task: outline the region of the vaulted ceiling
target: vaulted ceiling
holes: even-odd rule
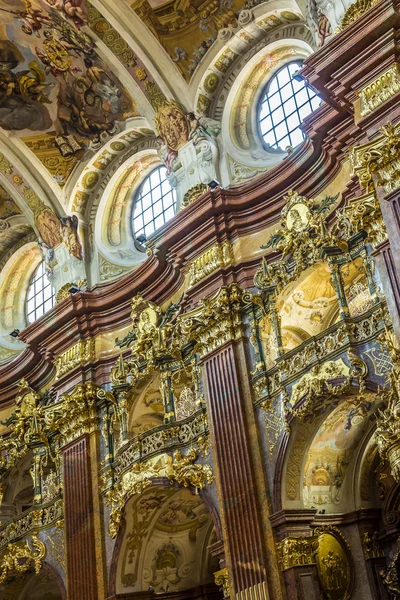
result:
[[[224,50],[227,39],[233,35],[237,46],[243,54],[275,27],[301,20],[301,10],[295,0],[263,2],[255,0],[0,0],[0,186],[0,266],[10,248],[17,249],[26,236],[35,236],[37,207],[49,206],[60,216],[77,209],[71,202],[78,182],[83,180],[89,164],[107,144],[107,149],[97,161],[101,173],[118,155],[124,142],[117,137],[124,131],[134,132],[136,139],[156,135],[154,119],[160,96],[178,102],[187,111],[203,111],[206,117],[217,85],[222,86],[228,69],[241,54]],[[258,22],[257,35],[253,37],[238,27],[239,12],[244,8],[258,9],[263,6],[268,18]],[[200,78],[205,92],[199,95]],[[85,192],[77,192],[81,200]],[[207,70],[214,63],[214,71]]]

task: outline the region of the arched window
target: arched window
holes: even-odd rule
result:
[[[44,262],[42,261],[37,268],[32,278],[28,292],[27,299],[27,318],[29,324],[33,322],[54,306],[55,298],[54,288],[48,280],[46,275]]]
[[[303,81],[298,81],[292,77],[301,66],[301,62],[291,62],[280,69],[268,83],[259,110],[259,121],[261,134],[265,143],[270,147],[285,150],[288,146],[296,147],[305,137],[299,126],[308,115],[320,106],[321,100]]]
[[[143,235],[147,238],[155,231],[157,230],[174,216],[176,207],[176,195],[175,190],[171,187],[167,178],[167,169],[163,166],[159,166],[150,173],[144,181],[135,200],[133,218],[133,226],[136,239]]]

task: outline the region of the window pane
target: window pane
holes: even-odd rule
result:
[[[54,306],[55,295],[53,288],[49,282],[45,271],[45,267],[42,261],[33,275],[27,295],[26,311],[28,323],[32,323],[41,316],[48,310]]]
[[[299,126],[308,115],[320,106],[321,100],[312,89],[308,88],[304,81],[297,81],[291,77],[302,67],[300,62],[294,61],[280,69],[269,82],[259,109],[259,120],[261,133],[265,143],[271,147],[284,149],[289,145],[293,147],[299,144],[305,138]]]
[[[144,232],[147,237],[166,223],[172,217],[175,212],[176,195],[167,178],[167,169],[163,166],[157,168],[146,178],[136,199],[133,214],[133,226],[136,236]]]

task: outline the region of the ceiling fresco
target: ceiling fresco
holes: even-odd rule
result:
[[[169,0],[126,0],[130,6],[143,21],[165,49],[188,82],[198,65],[216,39],[219,30],[235,24],[238,12],[244,8],[251,7],[262,2],[255,0],[195,0],[174,2]]]
[[[57,183],[62,186],[77,162],[83,158],[89,146],[96,148],[100,143],[100,137],[103,133],[112,134],[118,122],[137,115],[136,105],[111,70],[96,53],[93,39],[84,31],[87,20],[87,10],[84,0],[0,0],[1,23],[0,32],[0,128],[17,133],[48,169]]]

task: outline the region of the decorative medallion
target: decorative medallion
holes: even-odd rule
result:
[[[213,72],[209,74],[205,77],[204,84],[204,89],[209,93],[213,93],[216,89],[218,85],[219,81],[219,77],[214,73]]]
[[[316,529],[314,534],[318,535],[318,550],[316,556],[317,570],[324,596],[328,600],[347,600],[350,598],[353,584],[351,557],[348,546],[341,533],[338,529],[332,526],[327,526]]]

